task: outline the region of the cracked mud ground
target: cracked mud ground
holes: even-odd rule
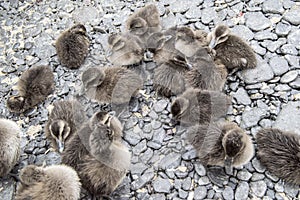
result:
[[[0,80],[1,95],[0,110],[1,117],[12,119],[18,123],[22,130],[22,154],[19,162],[12,171],[16,172],[27,164],[54,164],[60,162],[60,157],[56,152],[47,151],[50,147],[43,130],[50,106],[56,100],[72,98],[80,87],[80,75],[87,67],[111,65],[106,61],[107,39],[110,33],[124,31],[123,25],[128,16],[135,10],[152,1],[117,0],[81,1],[35,1],[1,0],[0,5],[0,61],[1,65]],[[256,69],[238,72],[228,77],[224,92],[233,97],[233,104],[228,112],[227,120],[236,122],[253,137],[263,127],[275,127],[300,133],[300,75],[299,55],[300,51],[300,2],[288,0],[252,0],[248,1],[226,0],[211,1],[201,0],[163,0],[153,2],[158,6],[164,30],[178,24],[208,31],[220,23],[228,25],[234,33],[242,37],[249,42],[256,53],[259,61]],[[170,100],[157,96],[153,90],[152,81],[148,79],[145,83],[134,112],[124,113],[121,119],[124,124],[124,141],[132,152],[132,165],[129,173],[113,195],[114,199],[227,199],[300,199],[299,187],[287,184],[267,171],[255,157],[241,169],[236,169],[224,187],[217,187],[210,182],[192,147],[182,141],[185,129],[171,125]],[[23,115],[16,115],[9,113],[5,105],[7,97],[14,92],[13,87],[22,72],[34,65],[50,65],[55,73],[56,90],[45,102]],[[90,53],[83,66],[78,70],[69,70],[59,64],[53,44],[61,32],[79,21],[86,26],[91,41]],[[9,176],[0,180],[0,199],[7,200],[13,199],[17,182]],[[82,99],[89,116],[101,108]],[[143,65],[150,75],[155,65],[150,62]],[[83,199],[90,199],[83,191]]]

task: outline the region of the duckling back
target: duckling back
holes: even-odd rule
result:
[[[35,200],[78,200],[80,197],[80,190],[81,184],[78,176],[76,172],[73,168],[63,165],[52,165],[54,166],[49,166],[45,168],[34,166],[36,168],[32,170],[32,174],[28,173],[24,173],[28,168],[33,166],[28,166],[24,168],[21,172],[21,184],[17,192],[16,200],[30,199]],[[31,178],[28,176],[37,176],[38,174],[42,175],[35,180],[33,178],[29,183],[26,179]]]
[[[18,88],[18,95],[9,97],[7,101],[7,106],[10,111],[15,112],[23,112],[35,106],[45,100],[49,94],[51,94],[54,90],[54,74],[49,66],[36,66],[30,68],[22,74],[17,84]]]
[[[142,42],[146,43],[147,40],[149,36],[153,33],[160,31],[161,29],[159,14],[158,10],[156,6],[152,4],[151,4],[139,9],[135,12],[127,19],[126,23],[126,27],[129,32],[137,36],[141,39]]]
[[[209,53],[208,53],[206,48],[200,48],[195,54],[193,57],[188,59],[190,64],[192,65],[192,69],[188,71],[185,73],[186,83],[187,83],[189,87],[197,88],[205,90],[211,90],[222,91],[223,88],[227,77],[227,71],[224,65],[219,65],[221,64],[216,65],[214,62],[212,57],[210,57]]]
[[[120,66],[124,66],[136,64],[142,61],[144,55],[144,51],[145,45],[138,37],[132,34],[128,33],[122,33],[118,34],[114,34],[110,35],[108,39],[109,49],[107,56],[107,58],[113,65]]]
[[[67,67],[71,69],[78,69],[83,63],[88,53],[89,44],[90,44],[88,36],[87,36],[85,27],[81,24],[79,24],[72,27],[66,31],[61,34],[57,40],[55,45],[58,57],[61,63]]]
[[[257,60],[255,54],[253,50],[247,43],[237,36],[233,35],[229,35],[227,40],[223,43],[218,44],[216,47],[216,57],[220,59],[228,69],[238,68],[239,69],[246,69],[255,68],[257,64]]]
[[[226,115],[229,105],[231,105],[231,99],[226,95],[220,92],[216,91],[210,91],[198,89],[189,88],[181,95],[176,98],[172,103],[171,108],[171,112],[175,120],[177,120],[183,124],[188,125],[202,124],[214,121]]]
[[[87,88],[86,95],[90,98],[95,100],[101,103],[111,103],[115,105],[127,104],[130,100],[130,98],[134,95],[137,90],[141,88],[143,83],[141,77],[135,72],[130,70],[123,67],[105,67],[107,68],[100,69],[105,75],[101,81],[98,86],[94,87]]]
[[[8,174],[12,169],[19,159],[20,153],[20,129],[16,123],[10,120],[6,119],[0,119],[0,177],[2,177]]]
[[[300,185],[300,136],[295,133],[283,131],[275,128],[267,128],[261,130],[257,133],[256,138],[258,150],[258,158],[263,165],[272,173],[286,181],[293,184]]]

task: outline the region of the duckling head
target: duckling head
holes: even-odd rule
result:
[[[127,24],[128,31],[129,29],[130,31],[130,32],[136,35],[142,35],[147,32],[148,28],[147,22],[143,19],[141,17],[137,17],[133,19]]]
[[[224,165],[227,172],[231,173],[232,171],[232,165],[234,161],[234,159],[242,153],[245,147],[245,142],[244,133],[240,131],[242,130],[237,129],[233,129],[229,131],[224,135],[222,142],[222,143],[225,153],[225,158]]]
[[[177,29],[176,36],[176,41],[181,40],[189,42],[192,42],[194,39],[194,34],[192,30],[188,27],[181,27]]]
[[[213,48],[219,44],[226,41],[228,38],[229,33],[230,35],[230,31],[228,27],[224,25],[218,25],[213,31],[207,35],[207,39],[209,43],[209,47],[212,48]]]
[[[81,94],[85,92],[89,89],[93,88],[97,88],[103,81],[105,77],[105,74],[103,70],[93,67],[94,68],[90,68],[83,72],[81,79],[82,79],[83,85],[81,92]]]
[[[85,26],[81,24],[78,24],[76,25],[72,27],[71,27],[70,31],[73,33],[84,35],[86,35],[86,30]]]
[[[41,180],[45,175],[43,169],[40,167],[33,165],[28,165],[20,171],[20,180],[23,184],[27,185],[31,185],[36,182]]]
[[[21,96],[12,96],[10,97],[9,97],[7,101],[7,105],[8,109],[12,112],[14,112],[18,113],[23,111],[24,109],[25,102],[25,98]]]
[[[67,123],[63,120],[55,120],[50,124],[49,129],[52,137],[55,139],[56,143],[57,146],[60,153],[62,153],[64,149],[65,145],[65,141],[69,135],[71,129],[68,123]]]
[[[176,119],[180,119],[183,114],[185,113],[189,106],[189,100],[185,98],[181,97],[178,98],[172,103],[171,108],[171,112],[174,118]]]

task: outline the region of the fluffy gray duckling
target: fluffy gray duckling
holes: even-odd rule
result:
[[[66,144],[69,140],[77,131],[84,122],[85,122],[86,118],[85,112],[81,104],[76,100],[64,100],[58,101],[53,103],[53,108],[50,114],[49,113],[48,121],[45,127],[45,133],[47,137],[50,141],[55,150],[61,153],[64,149]]]
[[[84,124],[78,132],[72,139],[62,155],[62,162],[75,168],[79,175],[83,187],[96,197],[109,196],[114,191],[124,178],[130,165],[130,154],[126,146],[121,143],[121,137],[123,133],[123,129],[121,123],[117,118],[110,115],[106,112],[98,112],[93,115],[91,119]]]
[[[225,66],[220,63],[215,63],[212,58],[209,54],[206,48],[198,48],[198,51],[194,53],[193,57],[188,58],[188,62],[192,67],[193,68],[185,73],[186,83],[186,87],[190,87],[197,88],[205,90],[213,90],[222,91],[227,77],[227,70]]]
[[[231,104],[231,98],[221,92],[204,90],[199,89],[189,88],[182,94],[175,99],[172,103],[171,108],[171,112],[174,119],[180,122],[185,125],[203,124],[218,120],[226,115],[228,109]]]
[[[20,129],[16,123],[10,120],[6,119],[0,119],[0,171],[0,177],[2,177],[8,174],[12,169],[15,165],[19,159],[20,153]]]
[[[256,136],[256,140],[257,144],[258,152],[257,154],[260,161],[269,171],[285,181],[296,185],[300,185],[300,136],[297,134],[292,132],[284,131],[274,128],[267,128],[259,131]]]
[[[157,8],[154,4],[150,4],[140,9],[139,9],[135,12],[127,19],[126,24],[126,28],[130,33],[135,35],[139,37],[144,44],[145,44],[148,38],[152,33],[159,32],[161,29],[160,17],[159,12]]]
[[[192,57],[199,49],[200,48],[207,46],[208,46],[207,37],[207,33],[203,31],[199,30],[195,31],[188,27],[179,27],[181,28],[177,28],[175,43],[175,48],[186,56],[188,57]]]
[[[182,58],[186,58],[186,56],[175,48],[176,35],[178,27],[172,27],[167,30],[162,32],[163,33],[155,33],[151,35],[148,39],[147,44],[149,50],[152,51],[153,55],[153,59],[157,64],[161,64],[175,59],[176,58],[180,57]]]
[[[67,67],[71,69],[78,69],[83,63],[88,53],[90,42],[86,32],[86,28],[81,24],[77,24],[61,34],[57,40],[55,45],[58,57],[61,63]]]
[[[79,178],[75,170],[69,166],[63,165],[55,165],[49,166],[44,168],[33,165],[29,165],[21,170],[20,175],[20,180],[21,180],[18,190],[17,188],[16,200],[23,200],[27,199],[34,200],[76,200],[80,199],[80,195],[81,185]]]
[[[169,97],[172,95],[176,95],[180,94],[184,92],[186,88],[185,76],[184,76],[187,71],[191,70],[191,66],[187,64],[185,59],[181,57],[174,57],[174,59],[161,64],[156,68],[154,70],[153,80],[154,84],[154,88],[159,94],[164,96]]]
[[[120,66],[126,66],[136,64],[141,62],[144,57],[145,46],[140,39],[136,36],[132,34],[128,33],[121,33],[119,34],[115,33],[111,35],[108,37],[109,50],[107,54],[107,58],[113,65]]]
[[[249,162],[254,155],[254,146],[250,137],[240,128],[234,123],[230,122],[220,122],[218,123],[213,123],[197,125],[188,128],[187,135],[187,139],[190,144],[192,144],[197,151],[198,156],[201,162],[205,166],[209,165],[218,166],[224,166],[227,173],[232,173],[232,167],[237,167],[242,166]],[[212,181],[218,183],[219,179],[218,175],[222,175],[223,172],[210,170],[208,174]],[[217,169],[216,167],[211,169]],[[218,174],[214,174],[216,171]]]
[[[231,34],[230,30],[227,26],[223,25],[218,25],[212,32],[208,34],[207,38],[209,42],[209,47],[216,51],[216,59],[220,59],[223,64],[229,69],[246,69],[255,68],[257,64],[257,60],[255,54],[253,50],[244,40],[239,37],[235,35]]]
[[[93,67],[95,68],[90,68],[83,72],[82,77],[83,87],[83,91],[86,95],[88,97],[95,100],[100,103],[110,103],[116,106],[126,106],[129,104],[131,97],[133,97],[142,86],[143,82],[140,76],[135,72],[123,67],[111,67],[99,68]]]
[[[7,101],[7,106],[10,112],[21,113],[27,110],[32,108],[46,99],[48,95],[54,91],[54,74],[49,66],[36,66],[30,68],[22,74],[17,84],[18,91],[18,95],[14,96],[10,96]]]

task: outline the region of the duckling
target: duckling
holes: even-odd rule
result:
[[[86,28],[81,24],[77,24],[61,34],[57,40],[55,45],[58,57],[61,63],[67,67],[71,69],[78,69],[83,63],[88,53],[90,42],[86,32]]]
[[[138,90],[142,87],[143,82],[139,75],[132,71],[123,67],[107,67],[102,69],[94,67],[86,70],[82,75],[83,88],[84,92],[88,97],[97,101],[100,103],[111,103],[116,106],[126,106],[130,101],[131,97],[135,95]]]
[[[9,97],[7,101],[7,107],[11,112],[20,113],[32,108],[46,99],[48,95],[54,91],[54,75],[50,67],[46,66],[36,66],[30,68],[22,74],[17,84],[18,90],[18,95]]]
[[[98,112],[93,115],[91,119],[84,123],[79,131],[72,139],[62,155],[62,162],[75,168],[77,171],[82,182],[82,186],[95,196],[98,197],[110,195],[123,180],[130,165],[130,154],[126,146],[121,143],[121,137],[123,133],[123,129],[119,120],[115,117],[111,116],[106,112]]]
[[[190,144],[192,144],[197,151],[198,156],[200,160],[204,166],[210,165],[217,166],[225,166],[226,172],[228,173],[232,173],[232,166],[237,167],[242,166],[249,162],[254,155],[254,146],[250,137],[240,128],[234,123],[230,122],[220,122],[218,123],[201,124],[190,127],[187,132],[187,139]],[[209,176],[213,181],[218,181],[217,176],[215,176],[214,171],[210,171]]]
[[[160,17],[159,12],[156,6],[152,4],[150,4],[138,10],[130,16],[126,22],[126,29],[131,33],[137,36],[141,39],[141,41],[145,43],[150,35],[153,33],[158,32],[161,30]]]
[[[272,173],[281,178],[287,182],[297,185],[300,185],[300,136],[293,132],[284,131],[274,128],[267,128],[259,131],[256,136],[256,140],[258,149],[258,158],[263,165]]]
[[[202,124],[217,120],[222,117],[226,115],[228,108],[231,104],[231,98],[224,94],[220,92],[216,91],[211,91],[203,90],[199,89],[189,88],[182,94],[173,101],[171,107],[171,112],[174,119],[182,123],[182,124],[189,125]]]
[[[154,70],[154,74],[153,78],[154,82],[154,88],[159,94],[164,96],[169,97],[173,94],[176,95],[180,94],[184,92],[186,88],[185,85],[185,80],[184,73],[191,69],[191,66],[187,64],[184,58],[180,57],[174,57],[174,59],[161,64],[156,68]]]
[[[20,153],[20,137],[19,135],[21,131],[16,123],[10,120],[6,119],[0,119],[0,171],[0,177],[2,177],[8,174],[12,169],[19,159]]]
[[[48,118],[48,121],[45,127],[45,133],[48,139],[51,140],[51,143],[55,150],[59,151],[61,154],[64,149],[66,144],[72,136],[80,127],[85,120],[86,119],[85,112],[82,106],[78,101],[74,100],[61,100],[63,101],[58,101],[53,104],[54,107],[51,112]]]
[[[145,46],[139,38],[132,34],[128,33],[116,34],[116,33],[109,36],[108,41],[109,46],[109,50],[107,54],[107,58],[113,65],[120,66],[126,66],[136,64],[141,62],[144,56]]]
[[[230,33],[230,31],[228,27],[224,25],[218,25],[212,32],[207,35],[207,38],[209,43],[209,47],[216,51],[216,58],[221,60],[224,65],[229,69],[246,69],[255,68],[257,64],[257,60],[255,54],[253,50],[244,40],[237,36]]]
[[[208,43],[206,37],[207,37],[207,33],[203,31],[199,30],[195,31],[188,27],[181,27],[177,29],[175,43],[175,48],[186,56],[188,57],[192,57],[197,51],[200,48],[206,46],[208,46]]]
[[[207,90],[214,90],[221,91],[223,88],[226,81],[227,75],[227,70],[225,66],[221,63],[217,63],[213,61],[212,57],[208,53],[206,48],[198,48],[198,50],[192,57],[187,60],[189,60],[188,62],[192,65],[192,69],[188,71],[185,73],[186,83],[187,87],[191,87],[196,88]]]
[[[20,178],[21,182],[18,189],[17,188],[16,200],[23,200],[27,199],[36,200],[65,200],[67,199],[72,200],[76,200],[80,198],[81,182],[80,184],[79,178],[75,170],[69,166],[63,165],[55,165],[49,166],[44,168],[33,165],[29,165],[21,170],[20,174]]]
[[[179,57],[185,58],[186,56],[175,48],[175,41],[176,37],[177,27],[172,27],[167,30],[162,32],[162,34],[157,33],[150,36],[148,40],[147,45],[151,47],[153,50],[153,59],[157,64],[161,64],[166,62],[169,60],[174,60],[174,58]],[[155,39],[157,39],[157,44],[155,44]]]

